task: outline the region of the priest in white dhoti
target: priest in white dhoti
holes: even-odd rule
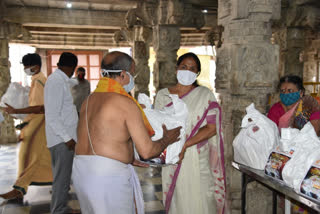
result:
[[[177,141],[180,133],[180,127],[168,131],[164,125],[164,137],[156,141],[152,141],[150,137],[155,133],[144,114],[142,109],[135,99],[128,94],[134,87],[133,77],[135,68],[134,60],[127,54],[120,52],[110,52],[104,58],[101,64],[101,72],[103,76],[99,82],[95,91],[86,99],[82,105],[80,113],[80,118],[78,126],[78,143],[76,147],[76,153],[73,164],[72,178],[74,187],[79,200],[82,213],[87,214],[99,213],[108,214],[125,214],[136,213],[140,214],[144,213],[144,204],[140,184],[137,176],[132,166],[134,159],[133,141],[139,154],[142,158],[147,159],[157,156],[169,145]]]

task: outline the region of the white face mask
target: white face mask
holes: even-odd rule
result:
[[[178,70],[177,73],[177,78],[178,82],[182,85],[186,85],[185,86],[193,84],[196,80],[197,76],[197,74],[191,71],[187,70]]]
[[[130,82],[126,85],[123,86],[123,88],[127,91],[125,92],[130,92],[134,87],[134,79],[132,75],[128,72],[125,73],[129,76],[130,80]]]
[[[24,69],[24,71],[27,75],[31,76],[35,74],[36,71],[32,71],[30,70],[36,66],[34,66]]]
[[[109,77],[109,73],[116,72],[114,73],[122,72],[122,70],[111,70],[101,69],[101,76],[104,77]]]

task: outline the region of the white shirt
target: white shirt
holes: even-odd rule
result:
[[[75,105],[73,103],[73,98],[70,89],[69,82],[70,78],[63,72],[59,69],[55,69],[57,70],[49,76],[45,85],[44,99],[45,113],[46,130],[47,146],[49,148],[54,146],[58,144],[67,142],[72,139],[77,141],[77,132],[78,116]]]

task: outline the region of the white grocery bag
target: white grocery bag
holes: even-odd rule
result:
[[[295,142],[292,140],[299,135],[300,131],[299,129],[293,128],[282,128],[281,131],[281,136],[280,140],[279,145],[274,148],[269,156],[265,169],[265,174],[266,174],[279,180],[283,180],[282,175],[282,171],[287,162],[290,160],[296,149]]]
[[[29,90],[30,90],[29,87],[24,87],[18,83],[16,82],[11,82],[6,92],[2,97],[0,102],[0,106],[2,107],[6,107],[5,103],[6,103],[17,109],[24,108],[29,106],[28,102]],[[23,119],[28,115],[24,114],[12,114],[11,116],[15,117],[16,118]]]
[[[300,192],[301,184],[305,178],[310,168],[316,161],[320,159],[320,141],[311,123],[309,121],[300,131],[298,135],[294,137],[291,141],[291,145],[290,147],[294,149],[294,153],[293,153],[291,158],[285,165],[282,171],[282,177],[284,181],[289,187],[294,188],[296,192]]]
[[[306,175],[302,181],[301,183],[300,190],[301,193],[306,195],[312,198],[320,201],[320,150],[318,149],[314,151],[313,151],[311,155],[309,156],[313,159],[317,159],[316,160],[310,167]],[[295,188],[296,191],[299,192],[299,190]]]
[[[181,151],[186,139],[185,138],[186,134],[185,131],[186,121],[187,123],[188,112],[187,105],[176,95],[169,95],[172,100],[172,105],[159,110],[152,109],[150,99],[144,94],[139,94],[138,98],[138,102],[146,106],[147,107],[143,109],[151,125],[155,132],[155,134],[152,138],[153,142],[163,137],[163,130],[162,125],[165,124],[167,129],[172,129],[181,126],[180,135],[180,140],[168,146],[166,152],[166,157],[165,164],[175,164],[179,159],[179,154]]]
[[[240,133],[236,137],[233,142],[234,154],[234,160],[239,163],[246,165],[252,168],[262,170],[265,168],[269,155],[272,150],[279,142],[279,132],[277,127],[275,123],[255,109],[254,105],[253,103],[246,108],[247,116],[246,114],[242,121]]]

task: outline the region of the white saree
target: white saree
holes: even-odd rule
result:
[[[187,149],[181,165],[175,166],[167,166],[162,168],[163,201],[166,209],[166,213],[177,214],[211,214],[216,213],[220,214],[224,213],[225,207],[225,174],[224,167],[223,144],[221,129],[221,113],[220,108],[212,92],[206,87],[199,86],[180,98],[187,104],[189,113],[188,120],[186,127],[186,138],[194,136],[200,128],[206,125],[208,121],[216,124],[217,130],[217,134],[211,138]],[[160,109],[167,105],[171,102],[168,89],[162,89],[157,94],[155,102],[155,108]]]

